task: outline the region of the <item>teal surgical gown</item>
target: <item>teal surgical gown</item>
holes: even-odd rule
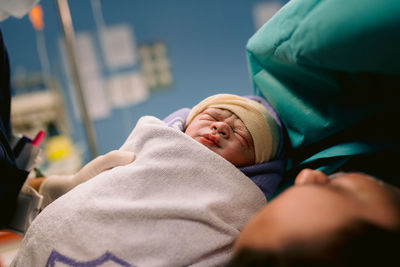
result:
[[[400,159],[400,97],[400,0],[375,1],[371,0],[291,0],[252,36],[247,45],[249,68],[256,94],[265,97],[276,110],[285,127],[287,135],[287,160],[286,177],[294,178],[301,169],[308,167],[322,170],[328,174],[337,171],[359,171],[373,175],[399,186],[398,169],[397,165]]]

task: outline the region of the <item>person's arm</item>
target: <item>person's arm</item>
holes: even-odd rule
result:
[[[94,177],[102,172],[118,166],[126,165],[134,161],[136,156],[134,152],[114,150],[104,155],[98,157],[86,164],[79,172],[74,175],[55,176],[50,176],[46,178],[36,178],[29,180],[29,184],[39,192],[43,196],[42,209],[44,208],[59,197],[66,193],[76,186]]]

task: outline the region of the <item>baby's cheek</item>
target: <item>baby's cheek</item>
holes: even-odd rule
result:
[[[252,148],[248,148],[247,146],[241,143],[240,142],[237,146],[237,152],[244,155],[248,156],[252,154],[254,152]]]

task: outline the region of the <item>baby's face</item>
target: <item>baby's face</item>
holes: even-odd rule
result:
[[[194,118],[187,128],[185,132],[187,134],[213,151],[226,159],[236,166],[243,166],[250,165],[255,163],[255,154],[253,141],[251,135],[241,120],[233,113],[227,110],[216,108],[208,108]]]

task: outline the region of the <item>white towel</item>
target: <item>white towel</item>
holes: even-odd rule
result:
[[[266,201],[262,192],[255,184],[233,165],[201,144],[179,131],[168,127],[161,121],[156,118],[147,116],[140,119],[121,149],[135,152],[137,157],[133,163],[104,172],[85,183],[80,185],[48,206],[33,222],[24,239],[13,266],[132,266],[140,267],[157,266],[222,266],[231,258],[233,242],[242,228],[254,213],[265,205]]]

